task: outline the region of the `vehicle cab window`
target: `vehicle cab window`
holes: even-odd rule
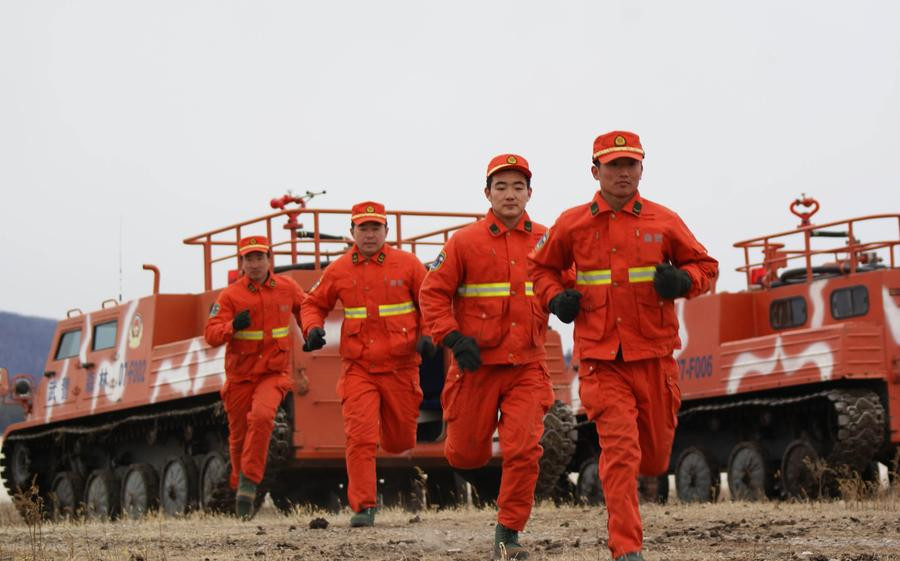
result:
[[[72,357],[78,355],[81,344],[81,329],[65,332],[60,337],[60,338],[54,360],[60,360]]]
[[[830,299],[832,316],[836,319],[843,319],[851,317],[861,316],[867,314],[869,307],[869,300],[867,288],[862,285],[838,289],[832,292]]]
[[[94,351],[112,348],[116,345],[117,331],[117,320],[94,325],[94,330],[92,342],[92,350]]]
[[[772,328],[776,330],[802,326],[806,323],[807,317],[807,305],[805,299],[801,297],[792,297],[772,301],[770,305],[770,324]]]

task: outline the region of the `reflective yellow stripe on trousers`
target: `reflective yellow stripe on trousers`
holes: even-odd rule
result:
[[[579,271],[576,274],[576,285],[604,285],[611,284],[611,269],[601,270]],[[633,283],[646,282],[652,282],[655,271],[655,266],[648,266],[646,267],[633,267],[628,269],[629,282]]]

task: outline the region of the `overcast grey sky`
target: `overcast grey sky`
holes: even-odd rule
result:
[[[119,292],[119,230],[122,219],[125,300],[149,293],[152,278],[139,267],[145,261],[161,266],[163,292],[196,292],[202,289],[200,249],[181,244],[184,237],[270,211],[267,200],[288,190],[328,189],[315,206],[339,209],[372,197],[395,209],[484,211],[483,173],[490,156],[511,150],[529,158],[534,172],[531,217],[549,225],[563,209],[588,201],[596,187],[589,174],[591,144],[597,133],[623,128],[639,132],[647,152],[641,195],[676,209],[722,265],[720,289],[742,289],[734,241],[796,226],[786,206],[803,191],[821,200],[820,221],[878,212],[900,212],[900,43],[898,2],[777,1],[740,2],[410,2],[44,1],[6,0],[0,4],[0,230],[3,269],[0,310],[58,318],[71,306],[92,309]]]

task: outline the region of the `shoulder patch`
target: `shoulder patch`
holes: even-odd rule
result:
[[[220,310],[220,306],[217,301],[216,303],[215,303],[211,306],[209,316],[211,318],[217,316]]]
[[[433,271],[438,270],[446,259],[446,253],[442,250],[433,262],[430,263],[427,267],[429,271]]]
[[[550,231],[548,229],[538,241],[535,246],[534,249],[535,252],[539,251],[545,244],[549,237],[549,235]]]

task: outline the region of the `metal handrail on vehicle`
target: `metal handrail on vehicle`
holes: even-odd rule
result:
[[[290,256],[290,265],[296,265],[300,257],[312,257],[312,270],[321,270],[323,261],[342,255],[352,246],[354,240],[342,236],[326,237],[320,233],[321,216],[330,215],[343,215],[347,217],[346,223],[349,228],[351,211],[344,209],[309,209],[296,197],[298,206],[202,233],[182,240],[186,245],[200,245],[203,249],[204,275],[204,290],[212,290],[212,264],[235,259],[235,268],[239,267],[238,254],[238,244],[243,232],[255,226],[264,225],[266,234],[273,249],[273,255]],[[481,213],[434,212],[418,211],[387,211],[389,230],[388,243],[394,247],[416,253],[421,247],[442,246],[453,232],[482,217]],[[468,220],[461,223],[403,237],[403,219],[411,217],[449,219],[460,218]],[[303,224],[297,221],[298,217],[311,218],[313,226],[310,231],[303,230]],[[289,230],[289,239],[274,240],[273,233],[282,229]],[[229,248],[233,250],[223,255],[213,256],[213,247]],[[288,219],[282,228],[277,228],[274,223],[280,216]],[[335,249],[336,244],[343,247]]]
[[[809,218],[818,208],[818,202],[811,198],[803,198],[793,202],[790,209],[804,220],[797,229],[736,242],[734,247],[743,249],[745,264],[735,269],[745,274],[748,289],[771,286],[778,269],[786,266],[789,261],[803,260],[805,270],[804,281],[811,282],[814,275],[813,256],[832,254],[836,263],[832,265],[842,273],[856,273],[862,265],[868,265],[869,255],[879,249],[888,249],[890,269],[897,268],[895,250],[900,244],[900,214],[878,214],[820,224],[809,224]],[[878,220],[897,220],[898,239],[877,241],[863,243],[855,237],[854,232],[860,223]],[[810,241],[814,238],[841,238],[847,240],[844,245],[822,249],[812,249]],[[802,235],[803,243],[801,248],[785,248],[791,237]],[[750,249],[761,248],[764,256],[762,261],[751,262]],[[808,213],[798,213],[793,209],[798,205],[815,206],[813,211]],[[753,273],[761,269],[764,273],[761,279],[754,279]]]

